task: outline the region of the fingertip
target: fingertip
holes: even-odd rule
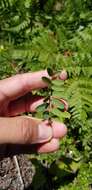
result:
[[[57,151],[59,148],[59,140],[54,138],[49,142],[44,144],[38,145],[38,149],[37,152],[40,153],[47,153]]]
[[[64,123],[60,123],[60,122],[53,121],[53,125],[52,123],[53,129],[53,137],[56,138],[63,138],[67,133],[67,128],[65,124]]]
[[[67,128],[65,124],[64,123],[58,122],[54,120],[53,120],[51,124],[52,129],[53,133],[53,138],[58,138],[56,139],[60,138],[63,138],[67,133]],[[45,119],[44,124],[48,126],[50,125],[47,119],[46,121]]]
[[[61,72],[59,76],[59,79],[62,80],[66,80],[68,77],[68,75],[66,70],[65,70],[61,71]]]
[[[38,106],[42,105],[44,102],[44,98],[43,98],[39,96],[37,98],[36,96],[33,100],[32,102],[31,100],[30,108],[29,108],[31,112],[35,112]]]

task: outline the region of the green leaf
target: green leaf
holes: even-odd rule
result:
[[[54,98],[53,98],[51,103],[57,106],[60,105],[60,101],[58,99]]]
[[[62,93],[59,91],[53,91],[52,96],[57,96],[55,97],[61,98],[62,97]]]
[[[51,80],[50,79],[46,77],[42,77],[42,80],[48,84],[51,85]]]
[[[53,98],[51,104],[56,107],[62,110],[64,110],[64,105],[65,104],[61,103],[61,101]]]
[[[50,77],[51,76],[53,75],[53,70],[51,68],[47,68],[47,71]]]
[[[60,104],[59,106],[58,104],[58,108],[61,110],[64,110],[64,104]]]
[[[52,81],[53,87],[55,85],[56,86],[60,86],[60,88],[63,84],[64,86],[64,81],[60,80],[54,80]]]
[[[52,110],[51,109],[51,113],[55,116],[57,116],[60,120],[67,119],[65,118],[70,119],[71,116],[70,113],[66,112],[63,112],[56,108]]]
[[[45,111],[43,114],[43,119],[47,119],[48,120],[50,116],[48,111]]]
[[[43,110],[43,113],[46,109],[48,105],[49,104],[46,103],[39,105],[36,109],[37,112],[42,112]]]
[[[62,87],[56,86],[52,86],[52,90],[54,91],[61,92],[61,94],[63,90]]]
[[[74,173],[79,169],[81,164],[83,164],[81,162],[77,162],[71,161],[73,162],[69,165],[71,169]]]
[[[43,112],[37,112],[36,114],[35,112],[35,117],[38,118],[43,119]]]
[[[62,117],[64,118],[66,118],[70,119],[71,115],[70,113],[65,111],[66,112],[62,112]]]
[[[51,110],[51,113],[56,116],[59,117],[60,117],[62,113],[59,109],[55,108]]]

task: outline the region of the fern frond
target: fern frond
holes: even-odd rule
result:
[[[86,103],[84,104],[89,103],[91,107],[92,105],[92,95],[87,94],[83,94],[82,97],[82,98],[85,102]]]
[[[0,9],[4,9],[8,8],[12,6],[14,2],[14,0],[1,0],[0,3]]]
[[[24,29],[26,29],[30,23],[30,19],[25,19],[27,20],[24,20],[20,23],[17,25],[13,27],[7,28],[3,28],[3,30],[12,32],[16,33],[17,31],[17,33]]]
[[[65,87],[65,90],[63,94],[62,92],[62,96],[65,100],[67,96],[67,99],[69,103],[70,109],[70,113],[71,111],[72,116],[71,118],[77,123],[81,122],[83,125],[84,123],[85,122],[87,117],[87,113],[91,111],[92,109],[92,79],[90,78],[91,79],[83,77],[81,78],[76,78],[75,80],[73,79],[68,81],[70,82],[67,82],[67,87]]]

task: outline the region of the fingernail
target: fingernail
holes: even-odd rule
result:
[[[50,141],[53,135],[52,130],[52,128],[48,126],[45,125],[47,124],[42,123],[38,125],[37,130],[38,131],[37,134],[38,132],[36,140],[33,142],[31,143],[33,144],[38,143],[42,143]]]

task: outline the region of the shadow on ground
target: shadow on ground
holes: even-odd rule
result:
[[[60,169],[58,166],[54,161],[49,168],[45,167],[36,159],[32,159],[31,162],[32,160],[33,165],[35,165],[36,171],[32,181],[32,184],[27,188],[24,190],[56,190],[62,186],[66,185],[72,182],[77,175],[78,171],[78,169],[75,173],[67,171],[68,170]]]

